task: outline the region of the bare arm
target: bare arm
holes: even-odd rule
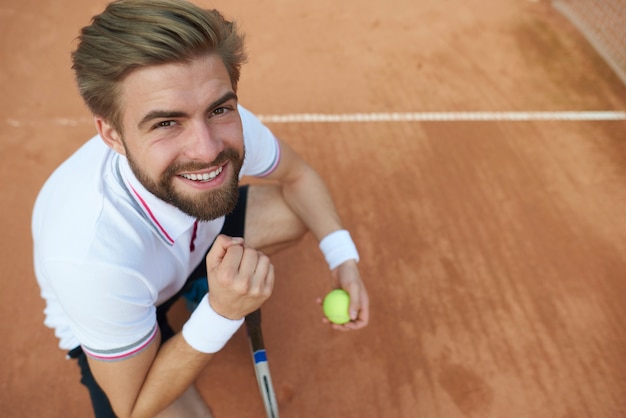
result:
[[[104,362],[88,358],[90,367],[94,376],[107,395],[117,416],[121,417],[152,417],[164,409],[181,395],[194,381],[210,360],[213,354],[205,354],[195,350],[187,344],[181,334],[177,334],[160,347],[160,338],[152,342],[152,344],[139,354],[128,359],[117,362]]]
[[[211,359],[213,355],[196,350],[185,339],[183,334],[179,333],[160,346],[158,339],[140,353],[130,358],[117,362],[105,362],[89,359],[89,364],[96,379],[107,395],[116,414],[121,417],[152,417],[176,400],[194,381]],[[246,248],[240,239],[219,236],[206,258],[210,289],[209,302],[215,312],[228,319],[239,319],[258,308],[270,296],[274,281],[273,269],[267,257],[250,248]]]
[[[337,211],[329,191],[319,174],[285,143],[280,140],[281,154],[281,161],[276,171],[267,178],[279,181],[285,201],[300,218],[319,241],[329,234],[343,228]],[[345,330],[361,328],[368,324],[369,316],[369,299],[355,260],[348,260],[332,271],[332,276],[336,286],[345,289],[351,295],[351,303],[350,308],[352,321],[348,324],[333,326],[337,329]]]

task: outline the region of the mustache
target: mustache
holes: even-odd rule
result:
[[[163,176],[167,178],[177,175],[177,173],[191,171],[199,171],[217,166],[232,161],[236,162],[242,160],[242,156],[233,148],[226,148],[218,154],[214,160],[210,162],[192,161],[186,162],[174,163],[168,167]]]

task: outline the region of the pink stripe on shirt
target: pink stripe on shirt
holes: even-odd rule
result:
[[[150,217],[153,222],[159,229],[163,234],[166,239],[171,243],[173,244],[174,240],[170,237],[163,227],[159,223],[147,204],[139,194],[133,187],[133,186],[129,184],[135,195],[139,200],[142,205]]]

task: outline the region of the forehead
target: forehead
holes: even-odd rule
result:
[[[233,90],[228,72],[220,57],[214,54],[196,58],[188,62],[181,62],[162,64],[139,68],[128,75],[121,83],[121,105],[124,115],[131,117],[135,114],[148,112],[155,109],[174,110],[188,112],[198,107],[202,107]]]

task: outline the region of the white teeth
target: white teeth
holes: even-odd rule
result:
[[[209,181],[213,179],[219,175],[223,170],[223,168],[221,167],[209,173],[205,173],[200,175],[192,174],[182,174],[181,176],[187,179],[195,181]]]

